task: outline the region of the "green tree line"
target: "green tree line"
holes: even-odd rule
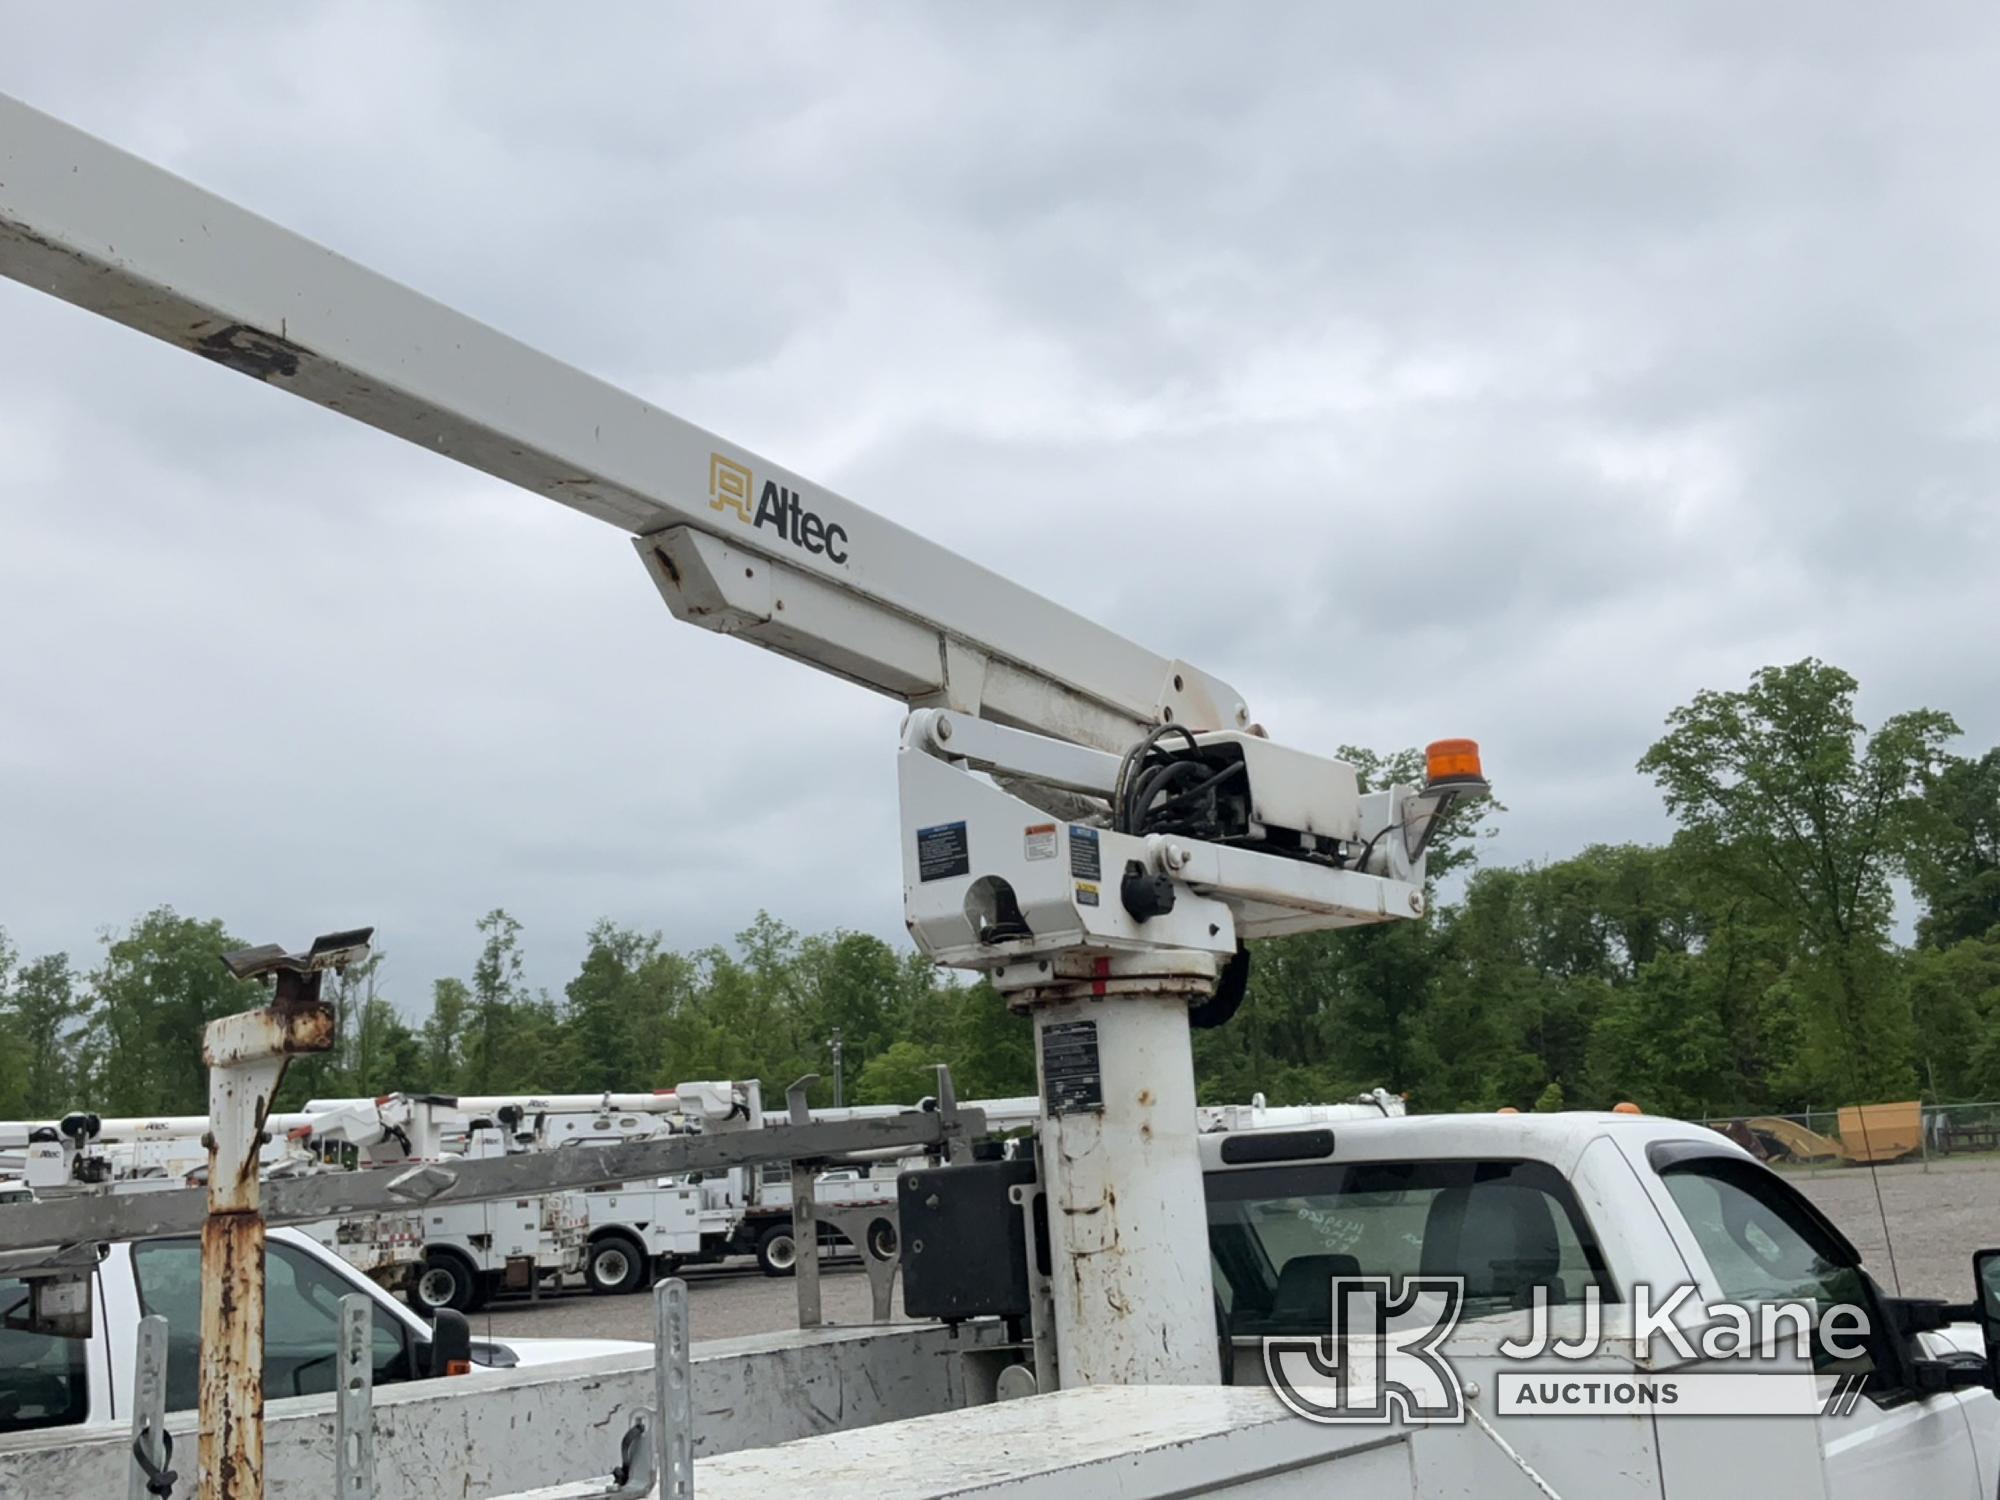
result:
[[[1425,1110],[1602,1106],[1628,1098],[1655,1112],[1691,1116],[1777,1111],[1887,1098],[2000,1099],[2000,749],[1968,760],[1945,749],[1959,731],[1947,714],[1911,709],[1866,729],[1854,715],[1855,680],[1835,667],[1809,660],[1759,671],[1743,689],[1703,692],[1674,712],[1636,770],[1658,786],[1675,831],[1662,845],[1594,845],[1563,861],[1493,867],[1478,858],[1504,808],[1491,802],[1460,809],[1432,849],[1430,919],[1258,943],[1246,1002],[1230,1024],[1196,1034],[1197,1076],[1204,1099],[1303,1102],[1386,1085]],[[731,944],[677,952],[657,934],[600,921],[560,996],[526,983],[521,924],[497,909],[478,922],[467,974],[433,981],[426,1009],[393,1000],[382,954],[328,985],[340,1036],[334,1053],[296,1063],[278,1102],[397,1089],[460,1092],[643,1090],[701,1077],[761,1077],[772,1092],[807,1072],[822,1075],[814,1101],[830,1102],[837,1035],[850,1102],[910,1102],[931,1090],[931,1064],[949,1062],[962,1098],[1032,1092],[1031,1029],[992,993],[863,933],[801,934],[763,912]],[[108,937],[96,967],[82,970],[64,953],[26,959],[0,936],[0,1117],[44,1116],[82,1105],[107,1113],[199,1113],[206,1105],[198,1038],[206,1020],[261,1002],[261,992],[228,978],[216,955],[242,943],[220,923],[159,908]],[[1347,749],[1367,785],[1414,778],[1419,758]],[[1896,881],[1906,881],[1918,914],[1913,944],[1894,938]]]

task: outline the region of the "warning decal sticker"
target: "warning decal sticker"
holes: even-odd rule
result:
[[[959,821],[917,830],[917,845],[919,880],[925,882],[969,874],[969,851],[965,821]]]
[[[1094,881],[1102,879],[1098,830],[1073,823],[1070,827],[1070,851],[1071,875],[1075,880]]]

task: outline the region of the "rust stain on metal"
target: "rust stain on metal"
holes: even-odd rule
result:
[[[229,1018],[233,1028],[225,1043],[218,1046],[205,1037],[202,1056],[208,1067],[227,1066],[249,1059],[330,1051],[336,1041],[333,1008],[317,1001],[304,1004],[275,1003],[262,1009]]]
[[[285,1045],[289,1052],[308,1053],[332,1050],[335,1042],[335,1016],[331,1006],[316,1004],[310,1008],[294,1011],[287,1017]]]
[[[265,1225],[256,1212],[213,1214],[204,1226],[200,1410],[205,1414],[199,1437],[199,1500],[252,1500],[263,1495],[263,1385]]]
[[[236,322],[195,340],[191,347],[197,354],[262,381],[268,381],[275,377],[291,378],[297,375],[302,359],[309,358],[312,352],[280,335]]]
[[[256,1199],[255,1187],[261,1163],[259,1151],[254,1146],[252,1150],[240,1163],[237,1174],[239,1189],[249,1183],[249,1189],[238,1198],[254,1203]],[[260,1145],[264,1133],[264,1125],[268,1118],[271,1100],[269,1096],[259,1095],[255,1103],[255,1114]],[[214,1162],[218,1153],[211,1147],[211,1181],[214,1180]],[[281,1065],[279,1078],[281,1084],[284,1070]],[[212,1204],[212,1209],[219,1212],[221,1206]]]

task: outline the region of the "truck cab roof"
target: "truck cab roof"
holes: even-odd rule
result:
[[[1548,1114],[1451,1114],[1366,1118],[1308,1127],[1286,1127],[1210,1133],[1197,1138],[1203,1172],[1228,1171],[1285,1161],[1350,1161],[1470,1158],[1542,1161],[1568,1177],[1592,1143],[1614,1132],[1625,1141],[1684,1141],[1754,1160],[1720,1133],[1684,1121],[1614,1112],[1574,1111]]]

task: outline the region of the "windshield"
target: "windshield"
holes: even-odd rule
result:
[[[1340,1277],[1388,1276],[1396,1283],[1413,1276],[1459,1277],[1465,1281],[1465,1319],[1528,1308],[1536,1286],[1546,1288],[1550,1305],[1579,1302],[1592,1284],[1607,1302],[1616,1298],[1586,1223],[1560,1175],[1542,1163],[1502,1161],[1402,1161],[1387,1163],[1313,1163],[1208,1173],[1205,1180],[1214,1282],[1235,1335],[1326,1335],[1331,1326],[1333,1280]]]

